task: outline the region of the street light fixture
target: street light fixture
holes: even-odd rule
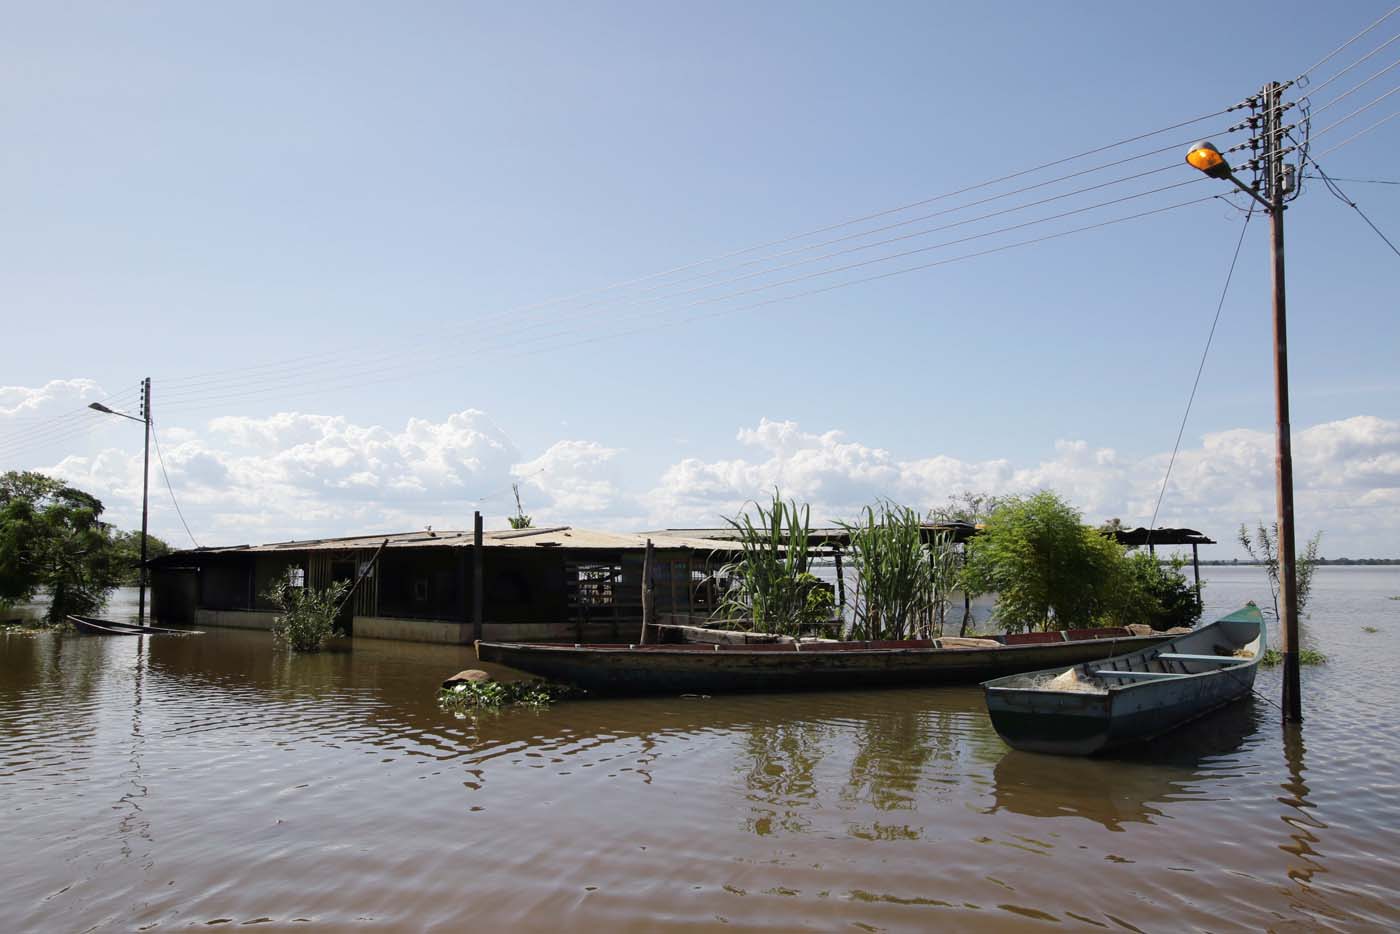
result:
[[[1211,178],[1230,181],[1260,204],[1267,210],[1272,210],[1271,204],[1250,187],[1246,185],[1235,175],[1227,160],[1214,144],[1208,141],[1202,141],[1193,145],[1184,158],[1188,164],[1204,173]]]
[[[88,407],[95,411],[124,418],[142,423],[144,427],[145,441],[143,468],[143,485],[141,539],[141,563],[139,573],[138,624],[145,625],[146,577],[148,515],[148,486],[151,427],[151,381],[147,377],[142,383],[142,416],[138,417],[114,410],[98,402],[90,403]]]

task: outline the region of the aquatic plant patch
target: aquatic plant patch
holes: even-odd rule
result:
[[[1326,655],[1316,650],[1304,648],[1299,651],[1299,665],[1317,665],[1326,663],[1327,659]],[[1270,648],[1265,653],[1261,661],[1264,666],[1271,667],[1281,664],[1283,660],[1283,655],[1280,651]]]
[[[572,686],[539,680],[511,682],[484,680],[458,682],[441,690],[439,696],[440,703],[450,708],[496,710],[508,706],[520,706],[535,709],[545,709],[555,701],[583,696],[585,692]]]

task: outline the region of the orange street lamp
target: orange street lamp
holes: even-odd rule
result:
[[[1236,177],[1227,160],[1214,144],[1208,141],[1202,141],[1192,145],[1185,158],[1187,163],[1212,178],[1230,181],[1269,211],[1272,207],[1270,203]]]

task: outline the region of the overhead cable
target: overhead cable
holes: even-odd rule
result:
[[[1302,81],[1318,68],[1325,64],[1341,52],[1368,34],[1395,13],[1400,11],[1400,6],[1396,6],[1384,14],[1365,28],[1347,40],[1297,76],[1294,81]]]
[[[695,299],[682,305],[640,313],[634,317],[668,314],[699,306],[732,300],[756,293],[879,263],[888,262],[946,247],[1022,229],[1200,182],[1203,177],[1194,175],[1185,181],[1031,220],[911,250],[902,251],[763,284],[716,296]],[[277,384],[237,391],[209,395],[165,403],[163,407],[166,411],[218,401],[226,401],[274,392],[283,387],[297,389],[308,381],[288,379]],[[327,379],[341,385],[352,385],[367,376],[374,376],[401,368],[400,363],[357,369],[354,373],[339,373]],[[435,353],[419,357],[412,363],[415,370],[420,369],[425,361],[451,355],[457,351],[441,349]],[[565,330],[514,343],[528,343],[534,340],[548,340],[573,331]],[[478,347],[491,348],[502,345],[499,337],[495,342],[486,342]],[[596,326],[597,321],[589,321],[590,326]]]
[[[201,547],[191,531],[180,507],[166,469],[154,425],[151,425],[152,438],[154,442],[163,478],[176,512],[189,538],[196,548]]]
[[[782,245],[842,228],[877,219],[1019,178],[1141,140],[1223,115],[1233,108],[1219,110],[1024,169],[937,195],[723,253],[704,259],[551,300],[505,311],[473,320],[473,326],[492,319],[549,307],[592,295],[616,290],[772,247]],[[217,374],[212,373],[163,378],[161,383],[172,391],[185,385]],[[252,369],[286,366],[286,361],[277,361],[257,367],[240,367],[222,371],[232,379]],[[1130,158],[1107,163],[1097,162],[1089,171],[1096,171],[1134,159],[1176,148],[1182,143]],[[302,358],[328,358],[342,356],[341,352],[329,352]],[[1076,172],[1062,178],[1072,178],[1086,173]]]
[[[1400,250],[1370,219],[1359,207],[1356,202],[1346,195],[1338,186],[1335,180],[1328,176],[1318,163],[1314,160],[1310,160],[1312,165],[1316,169],[1330,193],[1339,200],[1351,207],[1399,258]]]
[[[1213,341],[1241,250],[1255,206],[1252,202],[1243,222],[1238,240],[1226,276],[1193,382],[1174,444],[1149,524],[1149,540],[1156,525],[1161,506],[1195,398]]]
[[[1324,157],[1342,148],[1362,136],[1370,132],[1400,115],[1400,111],[1396,111],[1378,120],[1352,135],[1341,142],[1331,147],[1319,154]]]

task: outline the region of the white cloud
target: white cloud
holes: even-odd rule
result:
[[[102,398],[106,395],[93,379],[71,379],[51,380],[42,387],[0,386],[0,424],[15,418],[16,424],[22,419],[54,416]]]
[[[536,518],[550,522],[570,523],[587,521],[587,517],[603,513],[616,513],[629,499],[621,492],[616,461],[619,451],[592,441],[567,440],[556,442],[536,459],[514,466],[513,473],[525,484],[547,496],[547,505],[540,511],[529,505],[526,511]]]
[[[170,427],[161,433],[165,466],[195,532],[206,544],[419,528],[469,528],[474,508],[498,527],[512,511],[511,482],[520,482],[526,509],[541,524],[576,524],[610,528],[711,525],[779,486],[786,495],[811,503],[818,522],[851,517],[864,505],[884,496],[925,511],[966,490],[1006,493],[1054,488],[1083,509],[1089,522],[1116,516],[1133,525],[1150,519],[1168,455],[1128,456],[1084,439],[1061,441],[1039,462],[1016,464],[1004,459],[964,460],[938,450],[907,460],[838,431],[809,432],[793,421],[763,419],[736,432],[737,450],[721,458],[686,457],[672,463],[648,484],[624,481],[625,452],[596,439],[565,438],[527,460],[489,415],[469,408],[439,421],[411,418],[398,428],[356,423],[345,417],[291,412],[262,417],[223,417],[200,429]],[[1301,429],[1294,436],[1299,531],[1327,530],[1323,553],[1400,556],[1400,421],[1358,416]],[[1233,555],[1232,532],[1241,522],[1268,521],[1274,509],[1273,434],[1242,428],[1208,434],[1179,453],[1158,523],[1198,527],[1226,543],[1212,554]],[[136,439],[67,457],[46,469],[102,497],[113,521],[130,528],[139,521],[141,453]],[[91,380],[57,380],[37,389],[0,389],[0,414],[76,405],[102,392]],[[150,475],[154,530],[184,541],[156,462]]]
[[[764,497],[777,485],[785,495],[813,503],[813,515],[827,519],[849,517],[861,506],[883,496],[925,510],[964,490],[1019,494],[1047,488],[1057,490],[1083,509],[1088,522],[1117,517],[1132,525],[1149,522],[1169,455],[1128,458],[1082,440],[1057,442],[1053,455],[1035,464],[1016,467],[1005,460],[965,461],[943,454],[898,461],[885,450],[847,440],[841,432],[805,433],[796,423],[765,420],[740,431],[737,439],[756,453],[751,459],[684,459],[668,468],[646,498],[653,524],[712,524],[718,514],[736,512],[747,500]],[[1400,555],[1395,529],[1400,527],[1400,422],[1359,415],[1294,433],[1296,507],[1301,532],[1325,528],[1324,554]],[[1274,436],[1268,432],[1239,429],[1205,435],[1199,446],[1179,453],[1157,523],[1197,527],[1228,544],[1239,524],[1271,519],[1274,508]]]

